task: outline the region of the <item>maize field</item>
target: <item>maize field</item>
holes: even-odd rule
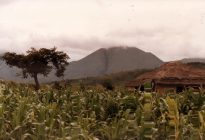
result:
[[[3,140],[205,140],[205,93],[202,89],[200,92],[193,92],[189,90],[179,94],[172,94],[160,95],[156,93],[141,93],[134,91],[121,90],[109,91],[98,89],[73,91],[69,88],[58,90],[48,86],[43,88],[37,92],[33,90],[28,86],[19,84],[0,82],[0,139]]]

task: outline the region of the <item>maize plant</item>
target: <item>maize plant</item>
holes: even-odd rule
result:
[[[0,139],[5,140],[15,139],[16,140],[28,140],[32,139],[37,140],[119,140],[205,140],[205,94],[203,90],[197,93],[189,90],[179,94],[166,94],[162,95],[155,93],[149,93],[132,91],[128,91],[125,89],[116,89],[112,91],[100,89],[94,87],[88,90],[86,88],[77,90],[72,90],[71,88],[67,87],[60,89],[53,89],[52,86],[47,85],[38,91],[34,91],[30,85],[22,84],[18,84],[10,82],[0,82]]]

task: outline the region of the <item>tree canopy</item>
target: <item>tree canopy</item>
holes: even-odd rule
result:
[[[66,70],[66,66],[70,63],[68,63],[69,56],[65,53],[61,51],[57,51],[57,48],[55,47],[50,49],[44,48],[38,49],[34,48],[30,48],[26,53],[27,54],[17,54],[13,52],[6,52],[2,57],[6,64],[12,67],[13,66],[17,67],[21,69],[22,69],[22,74],[23,78],[28,78],[29,76],[33,78],[34,78],[36,86],[37,91],[40,87],[38,80],[38,74],[40,74],[44,76],[48,76],[48,75],[52,70],[54,68],[56,69],[56,73],[55,73],[57,77],[61,77],[64,76],[64,71]]]

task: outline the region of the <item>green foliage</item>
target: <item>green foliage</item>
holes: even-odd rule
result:
[[[144,84],[144,88],[151,88],[152,86],[151,87],[151,82],[146,83]]]
[[[116,117],[117,113],[118,115],[119,109],[118,103],[111,100],[112,101],[108,101],[105,109],[105,118],[112,118]]]
[[[63,140],[125,140],[129,140],[140,139],[138,140],[152,139],[159,140],[157,139],[190,140],[204,140],[205,124],[205,105],[199,99],[199,97],[204,99],[204,92],[196,93],[189,91],[179,94],[161,96],[155,93],[139,93],[125,90],[117,91],[119,90],[112,91],[95,89],[91,90],[82,89],[78,91],[71,91],[70,88],[53,89],[52,87],[46,86],[38,91],[33,91],[28,85],[0,82],[0,139],[14,139],[19,140],[23,139],[46,140],[52,140],[56,139]],[[184,104],[190,104],[190,109],[187,114],[180,110]]]

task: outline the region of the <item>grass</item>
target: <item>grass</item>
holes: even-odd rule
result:
[[[205,129],[204,125],[205,111],[205,105],[200,101],[205,99],[205,94],[202,90],[199,94],[194,94],[190,91],[175,95],[167,95],[161,96],[151,93],[139,93],[135,91],[120,90],[110,91],[94,88],[86,89],[85,86],[83,90],[77,89],[73,90],[69,87],[65,87],[64,89],[54,89],[50,86],[44,86],[40,91],[36,92],[29,86],[20,84],[0,82],[0,139],[7,140],[15,139],[16,140],[48,140],[112,140],[157,139],[188,139],[192,140],[205,139],[204,135]],[[189,106],[188,114],[184,108],[184,107]]]

